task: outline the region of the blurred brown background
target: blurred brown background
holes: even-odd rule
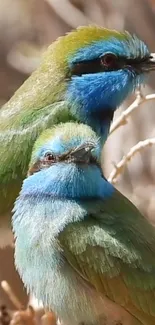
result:
[[[84,25],[94,23],[110,28],[115,28],[119,30],[125,29],[135,33],[147,43],[151,51],[155,52],[155,0],[65,0],[0,0],[0,105],[7,101],[17,89],[39,64],[42,53],[51,42],[61,35],[80,25]],[[131,199],[152,222],[155,222],[155,147],[144,150],[141,154],[137,154],[126,167],[123,174],[118,179],[116,186]],[[127,125],[118,129],[109,138],[104,149],[104,161],[103,166],[106,176],[108,176],[113,167],[112,162],[117,163],[130,148],[139,141],[151,137],[155,136],[154,122],[155,120],[155,101],[151,101],[138,108],[131,116]],[[13,251],[10,249],[6,249],[0,252],[0,280],[7,280],[22,303],[26,304],[27,299],[21,283],[13,265]],[[151,93],[155,92],[155,75],[152,74],[147,85],[143,91],[145,93]],[[8,307],[14,308],[1,288],[0,290],[0,304],[5,303]],[[116,114],[118,116],[133,100],[133,96]]]

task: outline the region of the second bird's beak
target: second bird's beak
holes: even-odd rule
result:
[[[150,56],[146,61],[142,62],[141,63],[141,68],[143,72],[147,72],[155,70],[155,53],[151,53]]]
[[[90,158],[92,155],[91,151],[95,148],[95,144],[91,143],[88,142],[88,143],[83,144],[77,147],[73,150],[70,153],[71,162],[72,161],[79,163],[89,163],[90,159]]]

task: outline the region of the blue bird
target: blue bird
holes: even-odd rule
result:
[[[22,182],[26,175],[33,145],[35,141],[42,131],[59,123],[74,120],[91,126],[100,138],[103,145],[107,137],[114,112],[128,96],[134,91],[136,87],[146,81],[146,76],[148,72],[155,69],[155,59],[148,49],[144,42],[126,32],[120,32],[95,26],[85,26],[77,29],[55,41],[47,50],[39,67],[4,106],[0,109],[0,224],[0,234],[2,226],[9,228],[12,207],[15,200],[19,193]],[[2,237],[0,235],[0,246]]]
[[[58,316],[68,325],[104,325],[120,324],[127,325],[155,325],[155,230],[140,213],[135,206],[109,183],[103,176],[100,165],[101,143],[93,130],[86,125],[69,122],[45,131],[35,143],[29,168],[28,176],[24,181],[22,189],[14,207],[12,223],[15,237],[15,263],[21,277],[28,291],[34,295],[43,302],[44,307],[53,309]]]

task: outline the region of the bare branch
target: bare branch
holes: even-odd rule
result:
[[[55,314],[52,312],[47,312],[42,316],[41,321],[41,325],[56,325],[57,323]]]
[[[10,323],[10,325],[17,325],[21,324],[28,325],[37,325],[37,323],[35,312],[32,307],[33,306],[27,306],[29,307],[25,310],[19,310],[14,313],[12,319]]]
[[[13,46],[13,47],[7,55],[7,61],[9,64],[11,66],[18,71],[22,73],[29,74],[31,74],[38,66],[40,62],[41,58],[42,55],[45,50],[45,48],[40,48],[29,42],[20,42]]]
[[[141,104],[150,100],[154,100],[155,98],[155,94],[151,94],[149,95],[143,96],[139,90],[137,93],[137,96],[134,102],[124,111],[122,113],[112,124],[111,126],[110,133],[111,134],[117,129],[121,126],[126,124],[127,122],[127,118],[131,115],[133,111],[141,105]]]
[[[23,307],[21,303],[15,294],[10,286],[7,281],[2,281],[1,284],[2,289],[3,289],[8,296],[11,301],[18,310],[22,309]]]
[[[122,159],[119,163],[114,166],[114,168],[110,174],[108,181],[114,184],[115,184],[119,175],[123,173],[124,168],[126,165],[136,153],[141,151],[145,148],[149,146],[151,146],[155,144],[155,138],[152,138],[141,141],[131,148],[127,155],[124,155]]]
[[[73,28],[76,28],[81,25],[91,24],[92,22],[89,18],[82,13],[79,9],[75,7],[67,0],[60,0],[62,1],[54,0],[46,0],[46,1],[53,9],[64,22],[65,22]]]

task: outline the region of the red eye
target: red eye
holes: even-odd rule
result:
[[[116,55],[111,53],[109,53],[105,54],[105,55],[101,57],[101,64],[105,67],[110,68],[114,68],[116,65],[117,61],[117,57]]]
[[[48,152],[50,153],[46,153],[44,157],[44,162],[51,162],[49,161],[53,162],[52,161],[54,162],[55,161],[55,157],[52,153]]]

